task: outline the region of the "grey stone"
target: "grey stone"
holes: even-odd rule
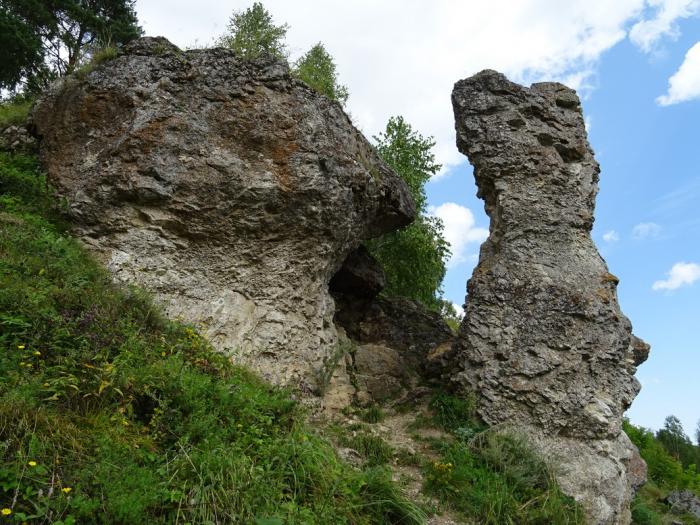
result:
[[[680,490],[672,491],[665,500],[667,504],[671,507],[671,511],[677,514],[687,513],[692,515],[697,518],[700,518],[700,498],[690,490]]]
[[[270,58],[244,62],[227,49],[181,51],[163,38],[142,38],[127,46],[117,58],[102,64],[83,78],[70,77],[52,87],[37,103],[31,117],[49,179],[68,204],[68,214],[76,233],[120,281],[138,284],[152,291],[170,316],[201,324],[209,339],[236,362],[248,365],[275,383],[299,388],[303,392],[320,392],[342,354],[333,320],[335,306],[327,285],[349,253],[364,240],[408,224],[416,214],[407,186],[379,157],[336,102],[322,96],[291,76],[287,65]]]
[[[562,488],[584,506],[592,523],[626,523],[630,520],[629,503],[640,474],[638,453],[621,429],[622,415],[641,388],[633,373],[648,354],[649,346],[633,336],[629,320],[620,312],[616,291],[618,279],[608,271],[591,238],[595,198],[598,188],[599,166],[588,143],[578,97],[574,91],[558,83],[539,83],[527,88],[511,82],[495,71],[485,71],[455,84],[452,99],[455,113],[458,149],[470,158],[481,199],[490,218],[490,235],[481,248],[478,266],[469,280],[466,313],[455,349],[453,380],[457,387],[478,394],[478,414],[489,425],[506,424],[528,428],[538,449],[548,458],[558,457],[556,472]],[[635,476],[628,476],[629,461],[636,461]]]

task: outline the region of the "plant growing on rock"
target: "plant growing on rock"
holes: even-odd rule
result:
[[[344,105],[348,99],[349,93],[346,86],[339,84],[336,70],[336,66],[332,57],[327,51],[321,42],[314,46],[296,62],[294,69],[294,74],[307,83],[310,87],[334,100],[338,101]]]
[[[232,49],[240,56],[246,59],[254,59],[264,55],[268,55],[279,58],[286,58],[288,54],[284,40],[289,27],[287,24],[275,25],[272,16],[260,2],[255,2],[251,7],[243,11],[235,11],[229,20],[226,33],[217,40],[218,45]]]

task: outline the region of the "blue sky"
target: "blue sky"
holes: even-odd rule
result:
[[[556,79],[576,88],[581,95],[591,141],[602,170],[593,237],[613,273],[620,277],[619,296],[623,311],[633,322],[635,333],[653,345],[651,356],[637,374],[644,387],[628,414],[634,423],[657,429],[669,413],[679,416],[690,435],[700,417],[700,329],[700,132],[700,0],[410,0],[268,0],[263,2],[278,23],[289,23],[288,42],[291,61],[321,40],[336,60],[341,81],[350,88],[348,110],[357,126],[369,137],[379,132],[391,115],[402,115],[420,132],[437,140],[435,151],[445,170],[426,187],[433,212],[444,218],[454,253],[444,284],[445,295],[452,303],[463,304],[467,280],[476,262],[479,243],[487,234],[488,221],[478,200],[470,166],[456,148],[450,97],[453,82],[487,68],[500,70],[519,83]],[[147,35],[163,35],[182,47],[210,44],[223,30],[232,11],[248,8],[252,1],[188,0],[137,0],[137,10]]]

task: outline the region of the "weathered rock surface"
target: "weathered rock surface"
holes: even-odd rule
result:
[[[332,379],[326,402],[336,409],[339,400],[361,404],[401,399],[413,392],[419,384],[430,378],[432,371],[430,357],[439,348],[451,348],[455,335],[438,313],[430,311],[417,302],[406,298],[394,297],[377,297],[385,284],[385,276],[379,264],[363,246],[349,255],[343,265],[330,282],[330,290],[335,299],[337,307],[335,322],[349,339],[349,349],[344,362],[344,371],[338,370]]]
[[[18,126],[12,125],[0,130],[0,150],[22,153],[34,153],[37,146],[36,140],[28,131],[25,126]]]
[[[641,388],[633,373],[647,355],[649,346],[632,335],[630,322],[620,311],[616,294],[617,278],[609,273],[590,236],[600,168],[588,143],[577,93],[558,83],[539,83],[527,88],[511,82],[495,71],[486,71],[456,83],[452,97],[455,114],[458,147],[472,163],[480,197],[491,220],[490,235],[482,247],[479,262],[468,284],[466,313],[455,349],[456,360],[453,380],[459,388],[476,392],[479,398],[479,414],[489,425],[504,424],[529,428],[535,444],[554,463],[562,488],[584,505],[592,523],[625,523],[629,521],[629,502],[641,472],[639,454],[621,430],[622,415]]]
[[[677,514],[687,513],[692,515],[697,518],[700,518],[700,499],[691,490],[678,490],[676,491],[672,491],[667,497],[665,501],[671,507],[671,511]]]
[[[381,161],[365,138],[355,129],[340,106],[291,77],[287,65],[273,60],[242,61],[227,49],[181,51],[163,38],[143,38],[129,45],[120,56],[96,68],[83,79],[71,78],[55,86],[35,107],[32,118],[50,181],[69,202],[68,213],[81,239],[104,260],[117,279],[147,287],[164,304],[169,315],[201,324],[214,344],[238,361],[250,365],[274,382],[317,392],[340,354],[333,318],[335,306],[327,285],[348,254],[364,240],[410,223],[416,211],[405,184]]]

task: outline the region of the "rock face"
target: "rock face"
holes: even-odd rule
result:
[[[327,285],[348,254],[364,240],[410,223],[416,210],[405,184],[381,161],[365,138],[356,130],[340,106],[291,77],[287,65],[267,58],[247,63],[225,49],[181,51],[163,38],[143,38],[129,45],[118,57],[101,65],[81,79],[71,78],[56,86],[34,107],[32,122],[51,183],[69,203],[68,212],[78,234],[120,280],[145,286],[164,304],[169,315],[200,324],[215,345],[238,361],[252,367],[274,382],[315,392],[339,357],[337,335],[333,320],[335,306]]]
[[[399,297],[377,297],[385,284],[385,276],[379,264],[363,246],[349,255],[343,265],[330,282],[330,289],[336,301],[337,309],[334,322],[342,328],[349,340],[349,349],[344,363],[345,367],[334,376],[328,396],[333,398],[332,406],[339,400],[341,407],[351,401],[360,404],[402,399],[416,392],[416,387],[430,378],[432,374],[430,357],[437,350],[451,348],[455,335],[438,313],[430,311],[416,301]]]
[[[622,417],[641,387],[633,374],[648,354],[649,346],[632,335],[631,324],[620,311],[616,294],[617,278],[609,273],[590,236],[600,168],[588,143],[578,97],[575,92],[558,83],[539,83],[527,88],[511,82],[495,71],[485,71],[455,84],[452,98],[455,115],[458,147],[472,162],[479,193],[490,219],[490,236],[481,248],[479,263],[468,283],[466,313],[455,349],[453,380],[459,388],[476,392],[479,398],[479,415],[490,425],[503,424],[529,428],[534,444],[554,463],[561,487],[583,504],[592,523],[625,523],[629,521],[629,504],[634,486],[645,476],[636,450],[621,430]]]

